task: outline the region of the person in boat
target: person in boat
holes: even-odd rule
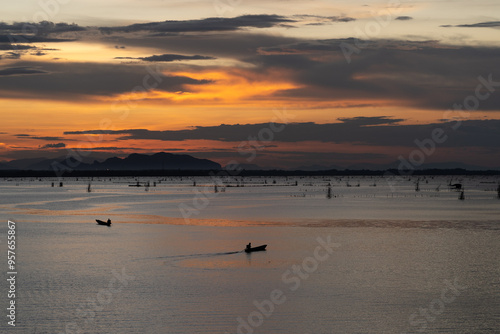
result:
[[[111,220],[109,218],[107,221],[107,224],[111,224]]]
[[[247,246],[246,244],[246,249],[250,249],[251,247],[251,241]]]

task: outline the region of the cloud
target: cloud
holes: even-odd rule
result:
[[[302,39],[277,35],[272,35],[261,33],[252,33],[245,31],[229,31],[227,32],[221,32],[200,38],[199,36],[185,35],[161,36],[153,36],[141,33],[136,34],[132,33],[126,33],[118,34],[111,39],[104,38],[98,41],[101,43],[106,43],[113,47],[117,42],[130,48],[142,48],[163,49],[165,54],[169,53],[207,55],[222,58],[242,59],[256,54],[259,48],[263,48],[296,43]]]
[[[118,151],[126,151],[124,150],[133,151],[147,151],[148,149],[137,148],[133,147],[93,147],[89,148],[79,148],[79,150],[86,151],[111,151],[109,152]],[[172,150],[167,150],[170,151]]]
[[[301,88],[280,92],[282,98],[313,98],[324,101],[356,100],[359,104],[368,101],[385,103],[423,109],[442,110],[452,108],[454,104],[462,104],[467,97],[475,92],[480,76],[484,78],[491,76],[494,82],[500,82],[500,70],[497,65],[497,61],[500,57],[500,47],[464,47],[441,44],[435,41],[373,40],[369,41],[352,39],[312,40],[260,49],[260,54],[244,60],[257,66],[260,72],[265,72],[271,69],[285,71],[294,83]],[[500,110],[500,94],[489,94],[487,99],[481,100],[476,110]],[[348,52],[351,62],[347,63],[344,52]]]
[[[50,141],[60,141],[65,140],[67,139],[59,137],[53,136],[35,136],[28,134],[15,134],[14,136],[21,139],[25,138],[32,139]]]
[[[130,57],[115,57],[115,59],[135,59],[142,60],[150,62],[170,62],[184,60],[208,60],[217,59],[213,57],[197,55],[190,56],[174,54],[164,54],[162,55],[155,55],[147,57],[136,57],[138,58]]]
[[[476,146],[500,148],[500,120],[465,120],[460,123],[460,127],[456,130],[452,129],[458,124],[453,121],[444,121],[440,123],[404,125],[398,123],[403,119],[394,119],[381,116],[379,117],[366,117],[342,118],[339,123],[318,124],[313,122],[305,123],[275,124],[275,128],[283,128],[283,130],[273,134],[273,144],[280,142],[299,142],[312,141],[332,143],[347,143],[372,146],[397,146],[416,147],[415,141],[429,139],[435,129],[442,129],[449,138],[440,146],[447,147],[459,147]],[[257,137],[262,129],[267,129],[271,126],[268,122],[259,124],[240,124],[212,126],[198,126],[191,129],[158,131],[145,129],[103,130],[72,131],[63,133],[67,135],[100,134],[119,135],[118,140],[152,140],[167,141],[208,140],[247,143],[249,136]],[[271,142],[263,142],[263,144],[271,144]]]
[[[171,76],[163,74],[159,65],[144,66],[134,65],[96,63],[60,62],[18,62],[16,67],[0,70],[0,92],[15,92],[22,98],[28,98],[66,100],[88,100],[88,96],[104,96],[108,97],[131,92],[138,87],[144,89],[143,85],[145,81],[151,86],[158,90],[171,92],[188,91],[185,85],[202,85],[211,82],[206,80],[198,80],[182,76]],[[44,74],[40,75],[20,76],[22,74]]]
[[[296,166],[306,163],[321,163],[327,161],[333,162],[346,161],[350,163],[354,162],[365,161],[371,159],[378,159],[391,158],[391,155],[379,153],[357,153],[335,152],[330,151],[326,152],[296,151],[276,150],[260,150],[256,159],[255,163],[261,166],[261,163],[280,164],[285,169],[291,168],[290,162]],[[202,151],[194,149],[192,150],[187,150],[188,154],[192,155],[198,158],[215,159],[221,159],[225,161],[236,161],[241,164],[247,164],[248,155],[241,155],[235,150],[214,150]]]
[[[37,51],[30,54],[36,56],[42,56],[47,55],[47,53],[40,50]]]
[[[21,57],[21,53],[15,52],[8,52],[2,56],[4,57],[2,58],[9,59],[19,59]]]
[[[399,16],[395,18],[395,20],[399,20],[404,21],[412,20],[413,18],[414,17],[406,16]]]
[[[500,70],[497,65],[500,54],[500,47],[466,47],[442,44],[434,40],[415,41],[390,39],[362,40],[353,38],[333,39],[316,39],[294,38],[263,33],[253,33],[242,29],[244,24],[252,24],[256,27],[272,24],[283,24],[284,19],[299,23],[337,19],[341,17],[305,15],[288,18],[277,15],[252,15],[230,18],[157,22],[120,27],[113,38],[100,35],[93,40],[113,47],[120,46],[128,48],[155,48],[159,54],[146,57],[116,57],[165,65],[164,74],[168,70],[187,74],[181,78],[161,74],[162,82],[158,89],[170,92],[189,92],[189,85],[206,85],[211,81],[190,79],[188,73],[196,74],[206,69],[213,71],[239,71],[237,76],[257,75],[271,82],[278,79],[276,73],[281,73],[280,80],[287,80],[294,89],[283,89],[269,94],[269,98],[281,100],[312,99],[319,103],[347,107],[351,104],[370,106],[396,105],[411,108],[442,110],[450,108],[456,103],[462,103],[474,90],[478,84],[478,77],[492,75],[495,81],[500,81]],[[41,62],[20,62],[11,66],[37,68],[49,73],[42,75],[23,76],[22,80],[11,75],[0,77],[0,91],[15,92],[30,98],[46,98],[66,100],[90,96],[111,96],[129,92],[141,83],[147,74],[141,64],[55,63]],[[172,29],[173,25],[178,28],[203,29],[221,28],[216,33],[206,34],[201,39],[199,34],[152,36],[153,30]],[[477,110],[500,110],[500,94],[491,94],[487,100],[481,102]],[[196,66],[182,60],[206,60],[215,58],[229,60],[226,67],[213,62]],[[352,62],[348,64],[344,55],[346,45],[350,48]],[[225,28],[214,25],[216,21]]]
[[[60,23],[55,23],[48,21],[42,21],[38,23],[30,22],[16,22],[12,24],[8,24],[4,22],[0,22],[0,31],[5,32],[12,32],[32,35],[35,36],[42,36],[53,33],[60,33],[71,32],[84,31],[87,29],[76,24]]]
[[[75,39],[54,38],[39,36],[31,35],[9,34],[0,34],[0,43],[26,44],[27,43],[45,43],[66,42],[75,41]]]
[[[232,18],[226,18],[216,17],[194,20],[177,21],[173,20],[161,22],[142,23],[134,24],[128,26],[116,27],[101,27],[100,30],[104,33],[109,34],[115,32],[130,32],[145,31],[161,33],[171,33],[176,34],[180,33],[201,32],[228,31],[233,31],[248,27],[257,28],[268,28],[285,24],[294,23],[297,21],[278,15],[245,15]]]
[[[297,18],[302,22],[300,23],[305,23],[307,25],[324,25],[328,24],[341,22],[342,23],[355,21],[356,19],[351,17],[343,16],[327,16],[313,15],[304,14],[300,15],[293,15],[293,18]]]
[[[53,144],[47,144],[40,147],[38,148],[43,149],[60,148],[65,148],[66,146],[66,144],[62,143],[57,143]]]
[[[395,119],[384,116],[369,117],[365,117],[361,116],[360,117],[346,118],[339,118],[339,120],[346,124],[362,127],[368,126],[381,125],[396,124],[401,122],[405,120],[403,119]]]
[[[441,27],[456,27],[475,28],[495,28],[500,27],[500,21],[490,21],[488,22],[483,22],[472,24],[451,25],[441,25]]]
[[[48,72],[35,68],[26,66],[22,67],[16,67],[0,69],[0,77],[3,76],[16,76],[22,75],[43,74],[47,74]]]
[[[6,44],[0,44],[0,51],[17,50],[24,50],[33,49],[37,48],[35,46],[25,45],[15,45],[4,43]]]
[[[45,137],[32,136],[31,138],[33,139],[49,141],[52,141],[65,140],[64,138],[58,137],[45,136]]]

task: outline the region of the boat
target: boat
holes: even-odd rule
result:
[[[100,225],[104,225],[109,226],[111,225],[111,221],[109,218],[107,221],[103,221],[96,219],[97,224]]]
[[[266,249],[267,245],[260,245],[262,246],[253,247],[249,247],[247,246],[244,251],[247,253],[249,253],[259,251],[266,251]]]

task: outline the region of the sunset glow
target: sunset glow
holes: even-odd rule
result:
[[[296,137],[287,126],[251,163],[268,167],[298,166],[312,164],[346,167],[362,163],[388,166],[419,147],[414,143],[429,137],[433,128],[450,128],[457,119],[446,117],[448,109],[467,108],[467,117],[457,116],[463,127],[448,134],[449,138],[427,160],[430,164],[451,162],[498,168],[500,117],[498,17],[491,16],[500,9],[495,1],[418,2],[348,1],[273,2],[266,1],[236,2],[221,7],[219,2],[148,1],[144,6],[135,1],[98,3],[103,9],[98,15],[92,8],[93,1],[75,0],[48,10],[41,7],[9,4],[0,21],[0,101],[2,108],[2,127],[0,131],[0,162],[23,158],[65,156],[69,150],[85,147],[97,159],[139,152],[171,151],[211,159],[224,165],[231,159],[246,161],[237,148],[247,138],[258,134],[257,126],[272,123],[295,124]],[[230,140],[217,137],[224,125],[239,126],[240,136]],[[317,133],[330,125],[345,135],[325,134],[320,138]],[[89,133],[103,130],[117,132],[97,136]],[[43,16],[50,23],[38,23]],[[136,135],[137,130],[145,130],[144,135]],[[288,115],[286,119],[278,117],[279,113]]]

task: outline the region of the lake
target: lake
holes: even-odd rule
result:
[[[500,203],[496,191],[498,177],[414,177],[391,181],[380,177],[238,177],[215,180],[208,178],[95,178],[65,179],[61,188],[57,179],[0,179],[0,208],[4,222],[0,227],[0,248],[7,254],[8,219],[16,223],[16,328],[7,324],[9,281],[2,279],[3,331],[26,333],[462,333],[496,333],[500,327],[500,220]],[[254,245],[267,244],[267,251],[248,254],[241,251],[249,241]],[[459,200],[460,193],[447,186],[451,183],[462,183],[465,199]],[[113,220],[112,227],[95,225],[95,219]],[[4,256],[3,271],[7,279],[8,265]]]

